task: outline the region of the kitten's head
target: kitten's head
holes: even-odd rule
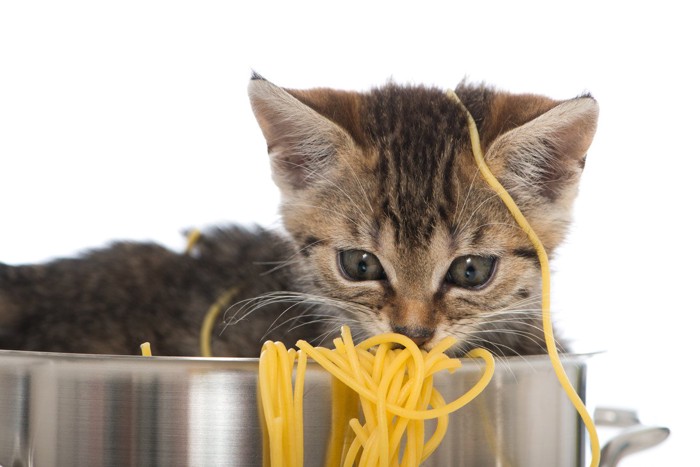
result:
[[[539,264],[532,246],[499,199],[480,177],[472,154],[464,110],[441,89],[391,84],[364,93],[320,89],[284,90],[254,74],[249,89],[253,110],[267,141],[274,179],[282,193],[281,213],[284,225],[299,249],[298,261],[305,281],[344,322],[367,334],[397,331],[428,347],[449,334],[471,345],[486,345],[503,354],[529,352],[529,346],[539,346]],[[598,106],[590,96],[560,102],[536,95],[514,95],[479,86],[460,84],[455,91],[477,122],[487,163],[520,207],[550,253],[561,242],[566,231],[585,157],[596,128]]]

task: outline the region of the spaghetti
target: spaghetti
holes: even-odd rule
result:
[[[200,333],[200,352],[202,357],[212,357],[211,339],[216,320],[218,318],[226,304],[230,302],[239,292],[239,286],[234,286],[224,292],[208,310],[203,321]]]
[[[146,356],[148,357],[152,356],[152,354],[150,342],[145,342],[140,345],[142,356]]]
[[[333,376],[333,426],[326,458],[326,466],[417,466],[433,453],[446,433],[449,414],[467,404],[487,386],[494,372],[495,364],[491,354],[482,349],[475,349],[468,355],[485,360],[485,370],[475,386],[455,401],[447,403],[433,385],[433,376],[441,370],[453,371],[461,365],[460,359],[447,357],[444,352],[457,341],[449,336],[428,352],[420,350],[413,341],[401,334],[389,333],[373,337],[355,345],[348,327],[344,325],[333,349],[314,347],[304,341],[297,342],[298,351],[285,349],[281,343],[266,342],[261,353],[259,371],[259,391],[269,452],[265,454],[272,467],[296,465],[303,465],[303,386],[307,355]],[[424,420],[437,418],[436,428],[426,443]],[[362,423],[357,413],[357,397],[362,410]],[[292,373],[296,359],[296,376],[292,388]],[[395,349],[396,343],[404,347]]]

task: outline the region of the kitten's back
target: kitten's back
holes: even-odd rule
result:
[[[228,290],[236,286],[240,292],[223,307],[276,290],[294,290],[294,279],[286,268],[274,268],[292,254],[288,243],[278,234],[260,229],[250,230],[238,227],[205,231],[192,255],[171,251],[152,243],[121,242],[104,249],[91,251],[77,258],[56,260],[42,265],[14,266],[0,265],[0,348],[65,352],[122,354],[138,354],[140,342],[151,341],[155,354],[195,356],[199,354],[199,331],[206,311]],[[293,344],[297,338],[315,333],[307,325],[291,330],[291,322],[267,333],[271,323],[288,305],[269,303],[236,325],[230,326],[222,333],[222,326],[216,325],[213,338],[214,354],[224,356],[257,356],[263,339],[270,338]],[[293,318],[298,309],[285,312],[285,318]]]

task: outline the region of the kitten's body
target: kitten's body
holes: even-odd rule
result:
[[[204,232],[192,253],[173,252],[151,243],[118,243],[108,248],[89,252],[79,258],[57,260],[47,264],[13,267],[0,264],[0,348],[49,351],[91,353],[134,354],[139,352],[139,343],[150,341],[155,355],[199,356],[199,333],[206,311],[235,286],[240,292],[222,308],[274,291],[297,290],[291,268],[275,267],[293,254],[290,243],[273,232],[232,227]],[[275,303],[258,309],[248,317],[222,331],[222,326],[217,326],[213,336],[213,353],[219,356],[258,356],[263,338],[283,341],[292,346],[297,339],[321,334],[318,324],[297,320],[301,307],[288,310],[290,303]],[[278,316],[284,317],[273,325]],[[226,316],[232,318],[233,309]]]
[[[395,330],[404,333],[428,348],[445,335],[458,336],[462,349],[482,345],[501,355],[541,353],[543,345],[539,308],[539,268],[530,243],[492,191],[482,182],[472,157],[464,110],[439,89],[389,85],[364,94],[328,90],[286,91],[254,75],[250,88],[252,105],[268,144],[275,179],[283,194],[281,212],[287,235],[233,230],[206,236],[195,257],[169,252],[155,246],[121,244],[79,259],[18,268],[0,266],[0,348],[116,353],[133,353],[141,341],[151,340],[157,353],[173,355],[197,355],[199,326],[208,307],[231,286],[239,285],[238,304],[229,311],[230,323],[213,348],[217,355],[256,356],[263,338],[280,339],[291,345],[298,338],[322,338],[325,327],[348,322],[360,336]],[[487,161],[522,208],[550,253],[563,240],[587,149],[594,134],[598,107],[589,96],[561,102],[542,97],[501,93],[482,86],[459,86],[455,92],[477,120]]]

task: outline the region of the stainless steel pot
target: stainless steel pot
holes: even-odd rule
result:
[[[82,355],[0,351],[0,467],[40,466],[261,466],[261,439],[256,400],[257,360]],[[546,357],[499,359],[494,378],[484,393],[467,406],[452,415],[446,439],[424,466],[478,466],[559,467],[582,466],[584,461],[584,431],[578,416],[563,392]],[[305,466],[321,466],[330,429],[330,376],[317,365],[309,365],[305,388]],[[482,372],[479,364],[465,359],[462,368],[452,375],[445,374],[436,378],[437,387],[448,401],[458,397],[476,382]],[[568,375],[580,394],[585,394],[586,357],[572,356],[562,359]]]

